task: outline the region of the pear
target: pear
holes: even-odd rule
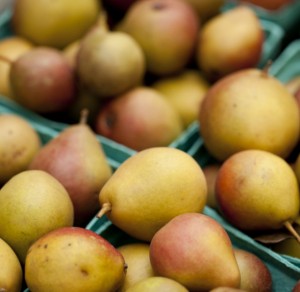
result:
[[[43,236],[33,243],[27,254],[25,264],[25,280],[28,287],[32,292],[39,291],[47,292],[54,291],[59,292],[72,291],[107,292],[116,291],[124,279],[126,272],[126,266],[123,256],[108,241],[93,231],[78,227],[66,227],[64,228],[59,228]]]
[[[179,73],[168,77],[164,77],[160,78],[153,83],[151,87],[157,90],[164,95],[167,99],[174,107],[181,117],[183,122],[184,128],[187,128],[189,125],[197,120],[202,101],[204,97],[210,86],[208,82],[204,77],[198,70],[192,69],[185,69]]]
[[[178,72],[184,68],[193,58],[199,31],[200,27],[198,16],[192,7],[184,1],[178,0],[148,0],[144,1],[137,1],[132,4],[127,11],[119,24],[117,29],[127,33],[133,37],[139,44],[143,50],[146,58],[147,67],[147,71],[155,75],[164,76]]]
[[[299,236],[294,232],[291,225],[298,215],[300,206],[299,191],[298,181],[294,172],[290,165],[282,158],[274,154],[267,151],[250,149],[238,152],[227,159],[220,167],[216,181],[216,196],[219,208],[226,219],[236,227],[244,231],[275,230],[285,227],[299,240]]]
[[[95,134],[92,130],[86,123],[87,115],[87,111],[83,109],[80,123],[71,125],[62,131],[53,139],[41,148],[34,158],[29,166],[29,169],[37,169],[45,171],[57,179],[66,189],[73,203],[75,219],[74,224],[80,226],[84,226],[89,222],[99,209],[98,200],[98,194],[102,187],[112,174],[112,169],[108,162],[105,154]]]
[[[77,64],[76,66],[79,79],[83,84],[100,98],[107,98],[124,92],[142,83],[145,72],[145,58],[142,50],[139,44],[131,36],[126,33],[106,30],[101,27],[94,27],[84,38],[81,42],[77,57]]]
[[[113,140],[137,151],[152,147],[163,146],[167,146],[177,139],[184,129],[179,115],[169,102],[165,99],[163,95],[156,90],[146,86],[139,86],[122,94],[117,96],[102,104],[95,120],[95,131],[99,134]]]
[[[259,149],[271,152],[284,158],[288,157],[298,142],[300,129],[300,119],[298,106],[294,97],[278,79],[269,75],[265,70],[255,69],[245,69],[231,74],[223,78],[211,86],[202,102],[201,108],[199,114],[200,132],[206,148],[213,157],[220,161],[223,161],[233,154],[239,151],[249,149]]]
[[[164,277],[154,276],[146,279],[142,280],[130,287],[125,291],[130,292],[146,292],[144,291],[151,292],[188,292],[188,290],[182,285],[174,280]]]
[[[285,85],[291,94],[295,95],[297,91],[300,87],[300,76],[297,75],[295,76],[285,83]]]
[[[28,52],[20,56],[11,64],[10,75],[10,84],[15,100],[23,106],[38,113],[46,113],[57,112],[65,109],[72,104],[76,95],[76,80],[74,71],[69,65],[61,51],[50,47],[35,47]]]
[[[83,1],[79,0],[63,0],[54,2],[50,2],[47,0],[41,0],[37,2],[33,0],[15,0],[12,11],[12,23],[14,32],[18,35],[23,37],[40,46],[49,46],[61,49],[68,45],[74,41],[81,38],[91,27],[96,22],[98,15],[102,9],[100,1],[94,0],[87,0]]]
[[[32,49],[34,45],[28,40],[24,38],[13,35],[15,36],[10,36],[0,40],[0,94],[9,98],[13,98],[10,86],[9,75],[10,67],[12,62],[18,58],[18,57]],[[1,59],[5,58],[9,60],[9,62],[1,60]]]
[[[234,252],[239,268],[241,277],[241,281],[240,288],[246,291],[253,292],[259,291],[262,292],[272,292],[272,276],[270,271],[268,267],[262,259],[252,252],[242,249],[235,248]]]
[[[298,280],[295,284],[293,288],[292,292],[300,292],[300,280]]]
[[[258,8],[262,8],[270,11],[271,12],[277,11],[284,8],[284,7],[289,5],[293,3],[293,0],[240,0],[243,2],[247,4],[248,3],[258,7]]]
[[[247,292],[246,290],[238,289],[240,288],[224,287],[218,287],[216,288],[215,288],[209,291],[210,292]]]
[[[198,39],[196,51],[196,58],[198,66],[203,72],[207,79],[214,82],[224,76],[239,70],[257,66],[261,56],[264,42],[264,32],[258,17],[252,9],[246,6],[238,6],[232,9],[213,17],[203,25]]]
[[[0,238],[0,257],[1,261],[0,278],[0,291],[19,292],[21,291],[23,278],[23,272],[21,264],[17,256],[13,250],[4,240]]]
[[[225,286],[239,288],[240,282],[240,275],[239,268],[234,253],[232,244],[228,234],[221,224],[209,216],[199,213],[186,213],[175,217],[155,233],[150,243],[150,259],[152,267],[156,274],[165,277],[170,278],[182,284],[190,291],[208,291],[216,287]]]
[[[99,200],[101,209],[97,216],[100,217],[104,214],[118,227],[133,237],[146,241],[150,241],[155,233],[171,219],[180,214],[188,212],[201,212],[205,206],[207,193],[207,188],[205,178],[202,170],[200,166],[190,155],[179,149],[168,147],[153,147],[141,151],[130,157],[122,163],[103,187],[99,194]]]
[[[125,278],[121,286],[118,290],[118,292],[123,292],[128,291],[129,288],[138,282],[145,279],[155,276],[150,262],[149,253],[149,243],[130,243],[123,245],[119,246],[117,249],[123,256],[127,265],[127,270]]]
[[[26,170],[34,157],[41,147],[41,141],[37,131],[33,127],[26,119],[18,115],[6,113],[8,114],[0,114],[0,119],[0,185],[2,185],[15,175],[22,171]]]
[[[300,245],[296,238],[295,238],[291,236],[291,237],[286,238],[283,240],[273,244],[272,245],[271,247],[273,251],[278,252],[276,253],[287,255],[295,258],[299,258],[300,260]]]
[[[13,249],[22,264],[24,263],[27,251],[30,245],[41,236],[54,229],[61,227],[73,225],[74,212],[72,203],[68,193],[59,181],[49,174],[43,171],[37,170],[25,170],[12,177],[0,190],[0,219],[1,223],[0,228],[0,237],[8,243]]]

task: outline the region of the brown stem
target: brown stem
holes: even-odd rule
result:
[[[89,112],[88,109],[85,108],[81,110],[80,115],[80,119],[79,123],[82,124],[86,124],[87,122]]]
[[[5,62],[11,65],[13,62],[13,61],[8,58],[8,57],[0,55],[0,61],[1,61]]]
[[[292,222],[286,221],[284,224],[284,225],[287,229],[296,239],[300,244],[300,236],[294,228],[291,223]]]
[[[112,206],[110,202],[105,202],[107,203],[103,203],[101,208],[100,210],[96,216],[96,217],[101,218],[103,215],[112,210]]]

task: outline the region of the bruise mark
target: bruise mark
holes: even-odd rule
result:
[[[89,275],[88,271],[86,269],[82,268],[81,267],[80,271],[82,275],[87,276]]]
[[[47,249],[48,245],[49,244],[45,244],[44,247],[44,249]]]

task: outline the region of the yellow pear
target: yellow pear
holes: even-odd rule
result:
[[[149,244],[145,243],[131,243],[119,246],[117,249],[123,256],[127,265],[127,270],[125,278],[121,286],[118,290],[118,292],[125,292],[128,288],[132,286],[136,283],[147,278],[155,276],[150,262],[149,253]]]
[[[0,119],[0,185],[5,183],[13,176],[27,169],[29,165],[41,147],[41,141],[37,131],[33,127],[26,119],[14,114],[0,114]]]
[[[11,178],[0,190],[0,203],[1,207],[0,212],[0,237],[4,240],[11,246],[21,262],[24,263],[27,251],[31,244],[41,236],[50,231],[59,227],[69,226],[73,226],[73,205],[68,193],[59,181],[49,174],[43,171],[37,170],[25,170]]]
[[[13,250],[4,240],[0,238],[0,260],[1,264],[0,275],[0,291],[17,292],[21,291],[23,276],[23,272],[21,264],[17,256]]]
[[[124,279],[126,272],[126,264],[123,257],[110,242],[101,236],[90,230],[78,227],[63,227],[49,232],[35,241],[31,246],[27,254],[25,264],[25,280],[30,291],[35,292],[65,292],[70,291],[77,292],[109,292],[116,291]]]
[[[201,103],[210,85],[204,77],[198,70],[191,69],[187,69],[175,75],[167,77],[163,77],[159,79],[152,84],[152,87],[164,95],[167,99],[174,107],[181,117],[184,127],[186,128],[193,122],[197,120],[198,115],[201,105]]]
[[[38,1],[32,0],[16,0],[13,7],[12,22],[14,32],[18,35],[26,38],[38,45],[51,46],[58,48],[62,48],[76,40],[81,38],[92,26],[95,23],[102,8],[99,1],[95,0],[63,0],[52,2],[54,1],[42,0]]]
[[[0,40],[0,93],[4,96],[12,98],[13,96],[10,86],[9,77],[9,73],[11,62],[15,61],[18,57],[32,49],[34,45],[28,40],[22,37],[16,36],[11,36]]]
[[[180,214],[190,212],[201,212],[206,204],[207,188],[205,178],[202,170],[199,164],[190,155],[179,149],[168,147],[154,147],[140,151],[123,162],[103,187],[99,194],[99,199],[101,207],[98,217],[101,217],[104,213],[118,227],[133,237],[146,241],[150,241],[155,233],[171,219]]]
[[[300,245],[298,241],[293,237],[291,236],[277,243],[273,244],[272,245],[271,247],[275,252],[293,257],[298,258],[300,259]]]
[[[290,154],[298,142],[300,129],[300,119],[298,106],[295,98],[280,81],[263,70],[255,69],[244,69],[222,78],[211,86],[203,101],[199,115],[200,131],[205,145],[210,154],[218,160],[223,161],[231,155],[239,151],[249,149],[259,149],[268,151],[285,158]]]

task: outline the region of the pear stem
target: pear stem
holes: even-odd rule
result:
[[[84,108],[83,110],[82,108],[80,115],[80,119],[79,123],[82,124],[86,124],[87,122],[89,112],[88,109]]]
[[[294,228],[291,223],[292,222],[286,221],[284,224],[284,225],[291,234],[295,237],[298,242],[299,244],[300,242],[300,236]]]
[[[97,218],[101,218],[103,215],[112,210],[112,206],[111,203],[107,202],[105,204],[104,202],[100,210],[96,216]]]
[[[0,61],[7,62],[5,63],[11,64],[14,62],[8,58],[4,56],[0,55]]]

